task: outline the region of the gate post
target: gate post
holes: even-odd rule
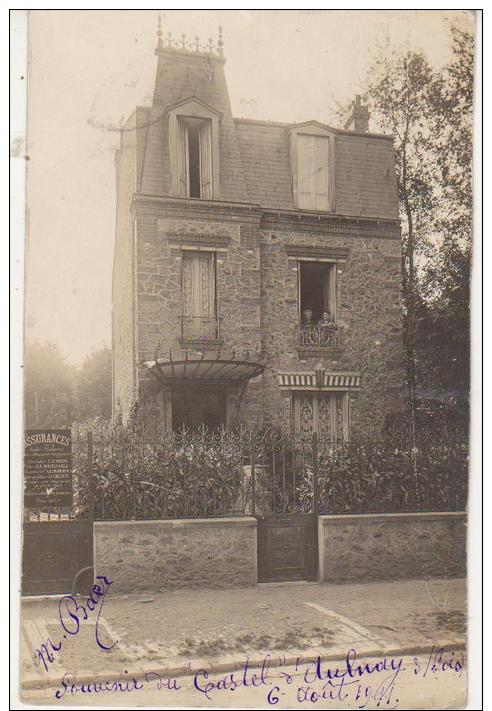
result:
[[[318,471],[318,433],[315,431],[313,431],[312,438],[312,456],[313,478],[313,509],[312,514],[317,515],[318,514],[319,502]]]
[[[94,494],[94,480],[93,469],[94,465],[93,456],[93,439],[92,432],[90,430],[87,437],[87,449],[88,471],[89,502],[89,517],[91,521],[94,521],[94,511],[95,507]]]

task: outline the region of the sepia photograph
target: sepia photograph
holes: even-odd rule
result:
[[[96,10],[11,10],[11,43],[25,43],[24,74],[12,72],[13,88],[27,96],[26,124],[11,126],[11,159],[25,174],[25,229],[11,235],[12,247],[24,251],[23,314],[17,325],[23,362],[19,384],[19,466],[10,473],[19,484],[11,530],[19,539],[18,695],[22,706],[62,707],[441,709],[468,708],[470,480],[480,489],[479,451],[469,445],[479,427],[470,412],[482,395],[471,364],[479,328],[471,333],[472,308],[481,308],[471,287],[479,272],[477,216],[481,82],[481,10]]]

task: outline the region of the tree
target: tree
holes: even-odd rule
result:
[[[68,364],[57,346],[51,343],[43,343],[33,342],[26,345],[24,361],[24,386],[25,426],[32,429],[39,428],[63,428],[71,426],[75,405],[74,378],[75,374],[75,368]]]
[[[434,78],[432,69],[422,53],[407,52],[403,55],[389,58],[384,55],[376,58],[368,74],[369,80],[365,96],[380,130],[394,136],[398,193],[402,223],[402,253],[403,299],[405,314],[404,326],[407,378],[411,394],[414,390],[416,382],[414,345],[415,317],[419,302],[416,265],[418,257],[425,253],[425,237],[429,231],[432,220],[433,196],[432,181],[425,155],[428,144],[430,127],[428,121],[430,89]]]
[[[472,226],[473,204],[472,177],[473,144],[472,140],[473,114],[474,42],[472,33],[452,26],[453,55],[451,60],[434,79],[430,94],[430,114],[434,170],[440,198],[440,205],[435,214],[434,230],[441,235],[431,259],[424,265],[422,283],[423,295],[429,305],[429,315],[436,334],[442,334],[441,344],[436,337],[424,345],[425,360],[439,372],[441,384],[444,389],[455,392],[458,398],[465,400],[469,389],[470,283],[472,248]]]
[[[406,52],[389,58],[382,54],[376,57],[368,74],[365,96],[379,129],[394,136],[399,199],[402,225],[404,327],[407,373],[411,405],[415,406],[415,388],[422,390],[430,386],[437,400],[445,393],[467,395],[469,386],[469,284],[471,253],[472,197],[471,173],[472,145],[473,65],[473,35],[452,26],[453,54],[451,61],[439,71],[433,71],[422,52]]]
[[[77,417],[80,422],[97,417],[110,420],[112,411],[112,353],[110,348],[104,348],[93,353],[87,357],[78,372],[76,381],[77,397]]]

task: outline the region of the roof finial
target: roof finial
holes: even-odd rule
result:
[[[160,12],[159,12],[158,16],[158,20],[157,39],[158,37],[157,44],[157,48],[160,49],[162,48],[162,17]]]
[[[223,45],[222,30],[222,26],[219,26],[218,29],[218,43],[217,41],[218,53],[222,56],[223,54]]]

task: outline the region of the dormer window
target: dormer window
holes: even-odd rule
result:
[[[335,144],[333,131],[315,122],[299,125],[293,128],[290,133],[292,178],[294,202],[297,208],[302,210],[325,211],[334,211]]]
[[[204,199],[218,199],[220,186],[219,171],[219,122],[222,115],[197,98],[192,98],[174,107],[169,110],[169,143],[172,193],[177,196]]]
[[[326,211],[330,209],[329,200],[329,137],[299,134],[297,140],[298,184],[298,208],[303,209]]]
[[[212,126],[210,120],[203,120],[195,118],[178,117],[178,130],[179,192],[180,197],[186,197],[212,199]]]

